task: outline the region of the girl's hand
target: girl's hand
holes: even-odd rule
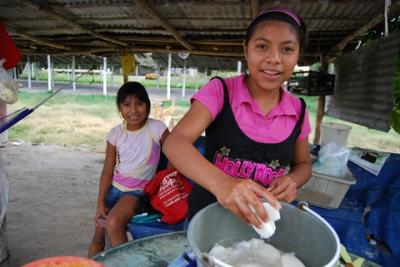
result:
[[[268,216],[259,197],[264,197],[274,208],[280,209],[281,207],[279,203],[269,191],[265,188],[251,180],[233,178],[228,180],[216,190],[214,191],[219,203],[224,207],[228,209],[247,223],[260,227],[263,221],[267,221]],[[254,208],[255,212],[251,211],[250,206]]]
[[[94,223],[97,224],[97,220],[106,218],[108,213],[108,209],[103,205],[98,205],[96,212],[95,218],[94,219]]]
[[[269,190],[273,195],[276,199],[284,201],[289,203],[293,201],[296,198],[297,194],[297,185],[293,180],[290,175],[285,175],[274,180],[270,185]]]

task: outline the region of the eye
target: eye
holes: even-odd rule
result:
[[[291,47],[285,47],[283,48],[282,49],[283,53],[288,54],[292,53],[292,51],[293,53],[295,49]]]
[[[263,43],[258,43],[260,44],[256,44],[256,48],[262,50],[263,50],[268,48],[267,44]]]

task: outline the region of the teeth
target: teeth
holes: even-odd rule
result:
[[[268,75],[277,75],[278,73],[279,72],[273,71],[269,71],[265,70],[264,73]]]

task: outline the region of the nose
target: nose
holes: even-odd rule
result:
[[[274,49],[272,48],[268,50],[266,60],[269,64],[277,64],[281,63],[281,59],[280,54],[278,49]]]
[[[132,113],[136,113],[138,110],[138,108],[136,104],[132,104],[131,106],[130,104],[130,108],[129,111]]]

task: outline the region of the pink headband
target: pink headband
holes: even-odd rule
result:
[[[256,16],[251,22],[250,25],[258,18],[266,14],[271,13],[281,13],[286,15],[293,19],[298,25],[300,27],[302,27],[302,25],[299,18],[294,12],[289,9],[282,7],[275,7],[273,8],[259,12]]]

